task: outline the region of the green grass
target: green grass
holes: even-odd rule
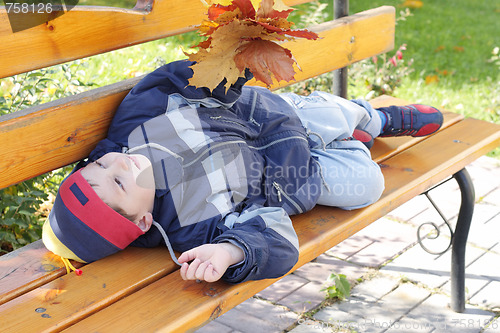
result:
[[[500,8],[500,1],[438,0],[424,0],[422,8],[410,9],[411,15],[404,20],[399,20],[396,29],[395,47],[406,43],[405,59],[413,59],[414,72],[405,79],[402,84],[394,93],[396,97],[440,107],[472,117],[493,122],[500,123],[500,69],[498,64],[490,61],[494,47],[500,46],[500,39],[498,19]],[[402,0],[356,0],[350,2],[350,13],[357,12],[382,5],[396,6],[397,18],[404,9]],[[436,75],[439,81],[427,84],[425,79]],[[500,149],[497,148],[490,156],[500,156]]]
[[[428,85],[429,89],[423,89],[427,94],[435,92],[445,98],[447,94],[440,94],[437,90],[460,91],[464,93],[462,100],[472,100],[476,104],[485,98],[475,92],[470,95],[468,91],[482,90],[489,91],[488,87],[498,86],[500,75],[498,65],[488,61],[492,55],[493,48],[500,45],[500,34],[498,34],[498,12],[500,5],[499,1],[441,0],[439,1],[423,1],[423,7],[416,9],[411,9],[412,16],[403,21],[398,21],[396,29],[396,46],[407,44],[406,56],[414,59],[413,67],[415,71],[410,77],[407,83],[409,89],[401,89],[401,93],[414,97],[411,91],[417,89],[422,89],[422,84],[415,83],[424,80],[429,75],[438,75],[439,82]],[[358,11],[384,4],[395,6],[398,12],[404,9],[399,5],[403,2],[396,0],[390,1],[358,0],[351,3],[351,11]],[[448,102],[456,105],[465,103],[459,99],[454,102]],[[444,70],[452,74],[446,75],[441,74]]]
[[[423,0],[423,6],[417,9],[409,8],[411,15],[403,21],[397,22],[395,43],[396,47],[402,44],[407,44],[408,48],[407,53],[415,59],[415,65],[416,72],[411,79],[418,79],[422,73],[434,73],[435,69],[454,71],[453,77],[447,83],[460,85],[465,81],[475,82],[490,77],[499,79],[499,72],[498,67],[488,61],[495,46],[500,46],[500,39],[498,17],[500,10],[500,1],[440,0]],[[349,9],[350,14],[385,5],[395,6],[398,19],[405,9],[403,0],[350,0]],[[320,0],[328,5],[327,11],[332,12],[332,0]]]

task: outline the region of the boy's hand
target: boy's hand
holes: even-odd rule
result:
[[[185,280],[203,280],[207,282],[214,282],[220,279],[229,266],[241,262],[244,258],[244,251],[237,246],[230,243],[219,243],[217,244],[205,244],[194,248],[181,254],[178,260],[182,265],[180,271],[181,277]]]

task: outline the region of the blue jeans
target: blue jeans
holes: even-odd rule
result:
[[[310,150],[321,166],[323,181],[322,190],[318,204],[338,207],[349,210],[364,207],[378,201],[384,189],[384,180],[379,166],[372,160],[370,152],[365,145],[356,140],[343,140],[352,136],[355,128],[361,129],[369,133],[374,137],[379,136],[381,129],[381,120],[377,112],[366,101],[358,100],[351,101],[323,92],[315,92],[307,96],[302,96],[291,93],[280,94],[288,103],[294,107],[313,144]]]

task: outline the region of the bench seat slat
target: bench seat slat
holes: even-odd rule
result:
[[[60,261],[47,253],[40,240],[37,245],[32,245],[23,248],[13,253],[0,257],[0,304],[5,302],[39,286],[42,281],[47,282],[60,276],[65,273],[64,267]],[[374,146],[371,150],[372,156],[375,161],[379,163],[391,156],[395,155],[402,150],[426,138],[397,137],[399,138],[385,138],[381,140],[377,139]],[[408,103],[406,101],[386,96],[381,96],[371,101],[372,105],[376,106],[393,105],[403,105]],[[443,128],[450,126],[464,117],[454,113],[446,112]],[[29,258],[22,267],[18,267],[19,257]],[[17,267],[13,273],[13,267]]]
[[[398,206],[466,166],[474,159],[500,144],[500,126],[472,119],[465,119],[391,158],[384,162],[383,172],[386,179],[386,189],[381,199],[373,205],[360,210],[346,211],[331,207],[319,206],[307,213],[293,217],[294,226],[299,236],[300,250],[299,261],[294,269],[310,261]],[[253,281],[238,285],[229,285],[221,282],[212,284],[184,281],[173,273],[162,279],[69,328],[66,332],[78,332],[84,328],[90,331],[111,332],[127,330],[132,332],[162,330],[170,332],[185,331],[184,327],[195,327],[203,325],[230,309],[237,304],[271,284],[277,280]],[[142,315],[148,313],[148,321],[141,321]]]
[[[94,146],[104,137],[108,126],[119,103],[140,78],[135,78],[49,103],[0,117],[0,140],[5,150],[10,152],[7,158],[0,160],[0,189],[74,162],[86,157]],[[373,55],[387,51],[393,47],[394,25],[394,8],[386,6],[364,12],[329,23],[319,25],[320,35],[324,38],[318,41],[300,40],[286,44],[292,51],[300,65],[309,70],[297,73],[297,79],[302,79],[324,73],[362,59],[368,54]],[[348,30],[355,38],[355,42],[340,37]],[[357,43],[369,43],[370,51]],[[303,52],[310,49],[311,45],[315,45],[316,52]],[[368,28],[375,25],[382,30]],[[36,143],[32,138],[37,138]]]
[[[176,271],[106,308],[100,309],[117,300],[116,296],[102,298],[104,291],[78,290],[77,286],[79,279],[91,277],[97,279],[94,289],[102,289],[101,282],[112,283],[132,267],[139,267],[141,261],[164,255],[163,259],[156,258],[149,261],[156,269],[165,263],[172,264],[165,249],[159,249],[161,253],[143,254],[145,259],[136,257],[133,261],[115,258],[139,250],[131,248],[117,255],[85,266],[82,278],[72,274],[59,279],[1,306],[0,311],[8,319],[4,328],[14,327],[18,328],[38,315],[34,310],[39,307],[47,308],[47,314],[51,314],[51,325],[60,328],[77,321],[98,309],[102,310],[67,329],[71,331],[87,330],[110,331],[133,330],[134,324],[146,312],[149,316],[147,322],[142,321],[136,330],[144,330],[161,327],[169,332],[181,328],[187,323],[197,326],[221,314],[258,291],[271,284],[273,280],[259,281],[233,286],[223,283],[207,284],[181,281]],[[458,171],[476,157],[497,146],[500,142],[500,126],[472,119],[465,119],[443,130],[431,137],[384,161],[383,170],[386,180],[386,189],[381,200],[365,209],[350,211],[321,206],[317,207],[312,211],[292,218],[300,240],[301,248],[298,267],[311,260],[409,199],[442,180],[449,174]],[[36,298],[49,292],[57,293],[59,281],[65,281],[67,293],[61,293],[49,302]],[[88,308],[80,304],[74,304],[73,299],[87,300]],[[130,275],[123,289],[134,283]],[[121,266],[115,263],[120,260],[131,264]],[[156,276],[166,275],[166,271]],[[109,269],[114,266],[115,272]],[[150,279],[146,285],[155,279]]]
[[[66,272],[61,261],[47,250],[41,241],[37,241],[0,257],[0,305],[23,294],[33,289],[43,285],[65,274]]]
[[[110,257],[85,266],[83,276],[77,276],[73,273],[68,275],[64,275],[42,286],[12,300],[0,306],[0,311],[2,319],[2,332],[35,332],[55,329],[59,330],[99,310],[155,281],[178,268],[170,258],[168,251],[161,247],[152,249],[136,248],[129,248]]]

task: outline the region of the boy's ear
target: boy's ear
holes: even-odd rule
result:
[[[138,225],[140,229],[144,232],[147,232],[150,228],[152,224],[153,220],[152,214],[149,212],[147,212],[139,221],[137,225]]]

